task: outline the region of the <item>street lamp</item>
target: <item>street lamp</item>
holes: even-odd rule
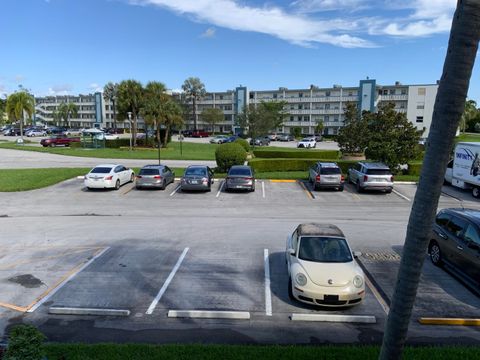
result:
[[[131,121],[132,116],[132,112],[129,112],[127,113],[129,121],[130,135],[130,145],[129,149],[131,152],[132,148],[132,135],[133,137],[132,128],[132,119]]]

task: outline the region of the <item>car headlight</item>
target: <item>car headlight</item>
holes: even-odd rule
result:
[[[358,275],[356,275],[353,280],[353,283],[355,287],[359,288],[363,286],[363,277],[362,277]]]
[[[307,279],[305,275],[301,273],[299,273],[295,276],[295,280],[297,284],[301,286],[305,286],[307,282]]]

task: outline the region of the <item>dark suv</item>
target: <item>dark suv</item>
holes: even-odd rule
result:
[[[471,280],[476,287],[480,286],[480,211],[472,209],[451,209],[442,209],[437,215],[433,228],[431,239],[429,246],[429,253],[431,260],[434,265],[441,266],[445,263],[454,267],[459,270]]]

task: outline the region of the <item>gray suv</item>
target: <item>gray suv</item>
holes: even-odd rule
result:
[[[358,162],[356,165],[348,170],[348,181],[356,185],[357,192],[361,192],[365,190],[377,190],[384,191],[387,193],[391,193],[393,189],[393,176],[388,166],[382,163],[378,163]]]
[[[333,188],[343,192],[344,188],[344,178],[339,167],[336,163],[330,162],[317,162],[309,171],[309,181],[312,183],[314,190],[318,190],[320,188]]]
[[[136,178],[136,189],[148,188],[165,189],[167,185],[174,182],[175,174],[169,167],[161,165],[145,165],[140,171]]]

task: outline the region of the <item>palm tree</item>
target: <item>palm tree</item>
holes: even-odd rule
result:
[[[454,141],[454,137],[463,111],[480,38],[480,27],[477,22],[480,17],[480,0],[459,0],[453,19],[447,53],[435,103],[431,127],[419,183],[410,215],[404,248],[390,310],[386,323],[380,359],[388,360],[401,358],[422,269],[441,190],[445,170]]]
[[[33,116],[35,104],[34,99],[32,95],[26,91],[22,90],[23,91],[16,92],[12,94],[7,98],[6,107],[6,111],[9,117],[15,121],[19,121],[20,127],[20,131],[22,142],[23,140],[23,123],[25,119],[26,113],[29,117]]]
[[[63,120],[65,125],[68,127],[70,124],[69,122],[71,117],[77,117],[78,115],[78,107],[76,104],[72,103],[62,103],[58,106],[57,111],[58,117]]]
[[[146,84],[143,105],[141,111],[140,111],[146,122],[153,124],[156,131],[156,137],[159,145],[160,143],[160,128],[159,123],[165,112],[165,104],[168,100],[168,96],[166,93],[166,86],[160,82],[153,81]]]
[[[135,80],[130,79],[122,81],[118,86],[117,97],[117,104],[120,112],[126,120],[127,116],[127,112],[131,112],[133,116],[133,130],[131,133],[131,135],[134,146],[136,146],[136,139],[138,116],[143,104],[144,96],[144,89],[141,83]]]
[[[117,97],[118,88],[118,84],[116,83],[109,82],[104,86],[103,97],[106,102],[109,101],[112,103],[113,113],[113,126],[115,130],[117,129],[116,118],[116,107],[115,105]]]
[[[461,123],[460,127],[462,132],[465,133],[469,120],[473,119],[478,114],[477,105],[475,101],[473,100],[467,100],[465,104],[465,109],[462,115],[461,119]]]
[[[198,77],[190,77],[185,80],[182,86],[183,91],[184,91],[187,98],[192,100],[192,112],[194,124],[194,130],[197,130],[197,119],[196,106],[197,100],[201,99],[206,93],[205,86]]]
[[[161,124],[165,126],[165,131],[163,145],[165,148],[167,145],[169,133],[172,127],[181,127],[183,124],[183,111],[180,105],[171,98],[165,103],[164,110],[164,116],[161,120]]]

